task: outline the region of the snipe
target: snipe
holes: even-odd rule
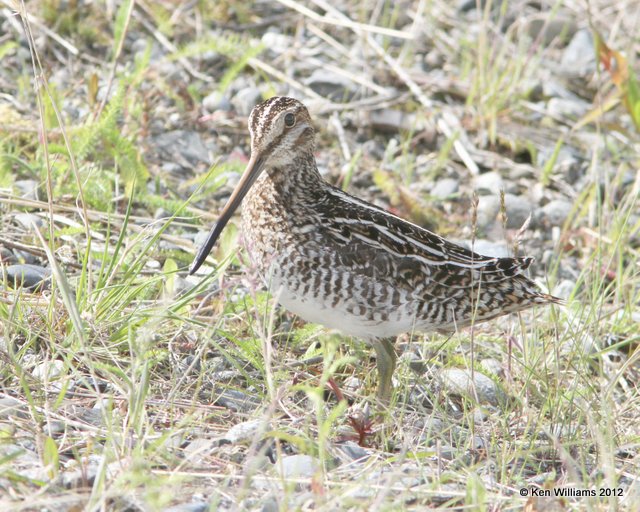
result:
[[[410,331],[450,331],[540,304],[559,302],[555,297],[542,293],[522,272],[531,264],[532,258],[501,258],[482,256],[329,185],[320,177],[314,157],[315,133],[309,113],[301,102],[287,97],[274,97],[256,106],[250,114],[248,125],[251,136],[251,156],[246,169],[205,243],[200,249],[190,270],[191,275],[201,266],[229,219],[243,200],[242,227],[247,250],[274,295],[283,306],[307,321],[318,323],[366,340],[376,351],[379,376],[378,396],[385,403],[389,400],[396,357],[392,341],[398,334]]]

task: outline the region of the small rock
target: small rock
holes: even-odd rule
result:
[[[599,350],[598,344],[590,334],[583,334],[570,337],[560,344],[558,351],[560,354],[569,356],[572,355],[581,358],[596,354]]]
[[[18,213],[14,215],[14,220],[28,230],[32,229],[33,225],[40,227],[43,225],[43,220],[38,216],[34,214],[28,213]]]
[[[233,411],[242,412],[249,412],[255,410],[259,405],[256,400],[256,399],[238,390],[232,389],[224,389],[218,393],[215,402],[215,404],[229,409]]]
[[[219,91],[214,91],[209,94],[202,100],[202,104],[205,109],[209,112],[223,111],[227,112],[231,111],[233,107],[231,102],[228,97]]]
[[[477,424],[481,424],[487,420],[488,416],[488,415],[484,408],[479,407],[475,407],[473,411],[473,418],[475,423]]]
[[[210,504],[206,502],[199,501],[194,503],[185,503],[176,505],[163,509],[163,512],[206,512],[210,510]]]
[[[7,248],[0,246],[0,262],[4,263],[5,264],[11,264],[16,262],[17,261],[15,256],[13,252]]]
[[[502,363],[496,359],[492,358],[486,358],[481,361],[480,365],[487,373],[501,378],[504,374],[504,369]]]
[[[486,450],[490,447],[490,443],[488,442],[486,438],[476,435],[474,435],[471,440],[471,448],[476,451],[481,450]],[[483,420],[479,421],[482,422]]]
[[[531,19],[525,25],[525,29],[528,35],[533,39],[540,39],[542,45],[547,46],[557,40],[561,42],[569,41],[575,34],[577,29],[577,25],[574,20],[565,15],[559,15],[551,19],[547,16]]]
[[[370,455],[368,451],[354,442],[352,441],[347,441],[337,446],[338,449],[348,458],[349,462],[368,459]]]
[[[314,476],[320,467],[319,461],[313,457],[301,454],[297,454],[283,457],[280,462],[276,464],[276,468],[281,468],[283,478],[310,478]]]
[[[564,223],[573,209],[573,205],[569,201],[561,199],[557,199],[549,202],[538,211],[543,225],[550,226],[557,226],[561,227]]]
[[[593,37],[590,29],[583,29],[576,32],[570,43],[564,51],[561,60],[560,70],[565,76],[572,77],[583,77],[591,74],[596,71],[596,62]]]
[[[555,147],[548,146],[539,150],[537,154],[536,162],[537,167],[542,168],[548,163],[551,158],[555,159],[553,171],[562,175],[564,180],[571,184],[576,183],[584,174],[582,167],[583,161],[581,157],[575,153],[573,149],[564,144],[555,155]]]
[[[478,7],[478,0],[458,0],[456,7],[459,12],[466,12],[474,10]],[[487,0],[480,0],[479,4],[480,10],[484,9]]]
[[[498,406],[506,401],[506,395],[493,380],[477,371],[473,372],[473,381],[471,375],[471,371],[454,368],[442,370],[439,375],[441,384],[448,393],[469,398],[473,400],[477,397],[478,403]]]
[[[23,251],[18,249],[14,249],[15,260],[22,264],[36,264],[39,260],[31,252]]]
[[[108,412],[103,411],[101,407],[94,407],[95,408],[88,409],[82,408],[78,410],[78,420],[79,420],[89,425],[101,428],[107,426],[105,423],[105,416]]]
[[[395,134],[404,131],[408,131],[415,128],[415,116],[399,110],[391,109],[382,109],[369,112],[367,123],[373,130],[387,134]]]
[[[344,380],[343,384],[343,388],[345,392],[355,394],[363,388],[363,381],[357,377],[353,376],[349,376]]]
[[[267,31],[262,37],[261,41],[267,51],[278,55],[291,49],[293,42],[292,37],[281,33],[271,31]]]
[[[189,169],[199,163],[210,163],[209,152],[205,146],[199,133],[192,131],[178,130],[174,130],[169,132],[163,133],[153,138],[151,144],[158,151],[160,159],[178,164],[183,168]]]
[[[43,431],[46,435],[52,437],[60,434],[66,431],[66,423],[62,421],[56,420],[49,421],[44,427]]]
[[[383,160],[385,152],[385,148],[383,144],[379,141],[375,139],[369,139],[363,143],[361,147],[364,156],[369,157],[375,160]]]
[[[550,116],[557,118],[567,118],[576,119],[585,115],[591,108],[590,104],[582,100],[578,100],[559,98],[552,98],[548,101],[547,110]]]
[[[32,374],[35,378],[42,380],[48,380],[46,381],[54,380],[60,376],[63,372],[65,368],[65,363],[60,360],[52,360],[50,361],[44,361],[40,363],[33,369]]]
[[[262,93],[257,87],[247,87],[238,91],[231,100],[231,102],[238,114],[242,116],[248,117],[254,107],[258,104],[262,102]]]
[[[506,227],[508,229],[518,229],[523,226],[523,225],[532,213],[534,209],[530,201],[525,196],[518,196],[511,194],[505,194],[504,200],[507,218]]]
[[[441,460],[454,460],[457,455],[457,450],[453,447],[449,445],[440,445],[437,454]]]
[[[490,172],[483,173],[476,176],[474,186],[479,195],[485,194],[486,195],[497,195],[504,187],[503,179],[500,173],[496,171],[488,171]]]
[[[51,270],[38,265],[30,264],[18,264],[16,265],[12,265],[6,268],[7,280],[14,288],[22,287],[32,290],[45,286],[45,281],[51,276]]]
[[[19,191],[22,198],[37,200],[39,199],[38,194],[38,181],[34,180],[26,179],[28,180],[18,180],[14,181],[14,184]]]
[[[483,195],[478,197],[477,216],[477,224],[480,229],[484,230],[492,225],[496,221],[501,207],[499,195]]]
[[[24,419],[29,418],[28,408],[19,401],[11,397],[6,396],[0,399],[0,419],[13,418],[19,418]]]
[[[262,435],[269,427],[268,423],[260,419],[243,422],[235,425],[229,429],[223,438],[234,444],[250,443],[257,437],[261,437]]]
[[[579,99],[579,97],[568,89],[564,84],[557,80],[551,77],[547,79],[543,80],[541,85],[542,91],[542,98],[547,99],[553,98],[572,99]],[[553,146],[549,149],[553,152]]]
[[[509,248],[505,242],[495,242],[484,239],[476,239],[472,245],[468,240],[460,244],[477,253],[485,256],[502,258],[511,256]]]
[[[431,189],[430,194],[433,197],[439,199],[446,199],[453,195],[457,193],[459,189],[459,181],[455,179],[451,178],[444,178],[437,181],[433,188]]]
[[[554,287],[553,291],[553,295],[562,299],[568,299],[574,291],[576,286],[575,280],[564,279]]]
[[[270,496],[266,498],[265,497],[261,510],[261,512],[279,512],[281,509],[278,503],[278,501],[274,496]]]
[[[325,69],[316,69],[304,83],[315,92],[326,98],[336,102],[346,102],[352,100],[358,88],[355,84],[345,77],[329,71]]]

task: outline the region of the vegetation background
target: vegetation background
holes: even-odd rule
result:
[[[479,1],[226,1],[0,0],[0,509],[61,511],[352,510],[638,510],[640,499],[640,208],[640,90],[637,82],[640,6],[637,0]],[[237,248],[237,231],[231,225],[201,274],[187,278],[186,269],[248,158],[247,115],[256,103],[275,94],[295,95],[308,105],[318,125],[318,164],[327,180],[419,224],[489,254],[525,253],[536,257],[532,276],[568,304],[483,324],[451,336],[408,334],[396,343],[402,354],[389,415],[372,418],[367,405],[376,384],[372,353],[359,342],[299,321],[276,307]]]

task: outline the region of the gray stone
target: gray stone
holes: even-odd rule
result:
[[[262,37],[261,41],[268,52],[276,54],[280,54],[291,49],[293,42],[292,36],[272,31],[267,31]]]
[[[355,376],[349,376],[344,380],[343,385],[345,392],[355,394],[363,388],[363,381]]]
[[[18,249],[14,249],[15,260],[22,264],[37,264],[38,260],[34,255],[29,252],[20,250]]]
[[[454,460],[457,455],[457,449],[449,445],[441,445],[437,451],[437,455],[443,460]]]
[[[543,224],[549,226],[562,226],[573,209],[573,205],[569,201],[561,199],[557,199],[549,202],[540,210],[540,216]]]
[[[67,423],[59,420],[51,420],[44,426],[43,431],[46,435],[52,437],[60,434],[65,432]]]
[[[361,147],[362,149],[363,155],[372,158],[376,160],[380,160],[384,159],[385,149],[384,145],[375,139],[369,139],[363,143]]]
[[[525,196],[518,196],[511,194],[505,194],[505,206],[507,218],[506,225],[507,229],[518,229],[523,226],[523,225],[532,213],[534,209],[530,201]]]
[[[215,404],[229,409],[233,411],[249,413],[261,405],[255,398],[241,391],[233,389],[224,389],[217,392]]]
[[[105,423],[105,416],[107,413],[100,408],[93,408],[89,409],[81,408],[77,412],[77,416],[79,420],[87,424],[97,427],[101,428],[107,426]]]
[[[6,265],[15,263],[18,261],[15,256],[13,252],[7,248],[0,246],[0,262],[4,263]]]
[[[346,102],[351,100],[354,96],[357,90],[356,85],[344,76],[322,69],[316,69],[304,83],[315,92],[326,98],[336,102]]]
[[[19,191],[21,197],[27,199],[38,200],[38,188],[39,182],[35,180],[25,179],[27,180],[18,180],[14,181],[14,184]]]
[[[596,61],[593,38],[591,30],[585,28],[576,32],[576,33],[562,55],[560,71],[566,76],[571,77],[582,77],[596,72]]]
[[[495,242],[484,239],[476,239],[472,245],[469,241],[465,241],[464,246],[482,255],[492,257],[507,257],[511,256],[509,248],[506,242],[502,241]]]
[[[43,220],[37,215],[29,213],[16,213],[14,216],[14,220],[25,228],[31,230],[33,226],[41,227],[43,224]]]
[[[231,102],[238,114],[242,116],[248,117],[252,109],[263,100],[261,91],[255,87],[245,87],[236,93],[231,100]]]
[[[347,441],[339,445],[338,444],[338,449],[351,461],[363,460],[368,459],[370,455],[368,451],[354,442],[352,441]]]
[[[237,424],[230,428],[223,437],[230,442],[234,444],[250,443],[257,437],[261,437],[264,432],[269,428],[268,424],[262,419],[258,419],[254,420],[251,420]]]
[[[51,270],[38,265],[28,264],[17,264],[6,267],[7,280],[12,286],[16,288],[21,286],[32,290],[44,286],[46,280],[50,278],[51,274]]]
[[[387,134],[395,134],[401,131],[409,131],[415,128],[415,115],[403,112],[404,111],[393,109],[382,109],[369,112],[368,124],[373,130]]]
[[[483,370],[487,373],[501,378],[504,374],[504,369],[502,363],[496,359],[492,358],[487,358],[482,360],[480,364]]]
[[[474,401],[477,398],[478,403],[498,406],[506,402],[506,396],[503,390],[491,379],[485,375],[477,371],[473,372],[473,380],[470,370],[453,368],[449,369],[443,369],[439,374],[440,381],[445,391],[451,394],[466,397]]]
[[[583,116],[592,108],[590,104],[582,100],[567,99],[561,98],[552,98],[548,101],[547,110],[550,116],[557,118],[567,118],[576,119]]]
[[[476,9],[478,5],[478,0],[458,0],[456,7],[459,12],[466,12],[471,11]],[[487,0],[480,0],[479,5],[480,5],[480,9],[484,9]]]
[[[264,501],[261,510],[261,512],[279,512],[281,509],[278,503],[278,500],[273,496],[268,496]]]
[[[206,512],[210,510],[209,502],[199,502],[185,503],[172,506],[168,508],[163,509],[163,512]]]
[[[568,299],[575,289],[576,285],[575,281],[568,279],[564,279],[554,287],[553,291],[553,295],[560,298],[564,299]]]
[[[231,102],[228,97],[219,91],[216,90],[207,95],[202,101],[202,105],[208,112],[223,111],[228,112],[232,110],[233,106]]]
[[[558,15],[550,20],[548,15],[543,15],[540,17],[531,19],[526,23],[524,28],[529,36],[533,39],[540,39],[542,45],[547,46],[556,41],[565,42],[570,40],[575,34],[577,29],[577,25],[574,20],[565,15]]]
[[[552,78],[550,78],[542,81],[542,94],[543,98],[547,99],[551,98],[574,99],[580,98],[572,92],[562,83]]]
[[[459,189],[459,181],[455,179],[451,178],[444,178],[437,181],[432,189],[431,188],[430,194],[432,197],[440,199],[445,199],[457,193]]]
[[[492,225],[497,219],[501,207],[499,195],[485,195],[483,196],[479,196],[477,210],[477,224],[480,229],[485,229]]]
[[[210,163],[209,150],[205,146],[199,133],[193,131],[175,130],[154,137],[151,144],[157,149],[160,159],[178,164],[180,167],[189,169],[199,163]]]
[[[315,458],[308,455],[301,454],[297,454],[283,457],[280,462],[276,464],[277,468],[281,469],[283,478],[312,478],[320,468],[320,462]]]
[[[18,418],[25,419],[30,417],[27,406],[22,404],[23,403],[11,397],[6,396],[0,399],[0,419],[13,418]]]
[[[500,173],[496,171],[488,171],[490,172],[482,173],[475,177],[474,187],[479,195],[485,194],[486,195],[497,195],[504,187],[503,179]]]
[[[44,361],[40,363],[33,369],[32,374],[35,378],[48,381],[50,380],[54,380],[60,376],[63,372],[65,368],[65,363],[60,360],[53,360],[49,361]]]
[[[536,159],[536,165],[540,168],[544,167],[550,159],[555,158],[553,170],[554,172],[562,174],[562,177],[570,184],[576,183],[578,179],[584,176],[582,169],[583,160],[571,147],[564,145],[559,150],[555,156],[555,146],[549,146],[542,148],[537,152]]]

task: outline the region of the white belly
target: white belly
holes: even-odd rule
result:
[[[331,329],[335,329],[349,335],[369,340],[377,338],[394,337],[402,333],[411,331],[414,326],[413,320],[409,318],[402,318],[382,320],[369,319],[362,315],[354,314],[343,301],[339,302],[335,306],[313,296],[300,296],[285,286],[281,285],[277,288],[272,286],[271,293],[277,301],[288,310],[308,322],[320,324]]]

